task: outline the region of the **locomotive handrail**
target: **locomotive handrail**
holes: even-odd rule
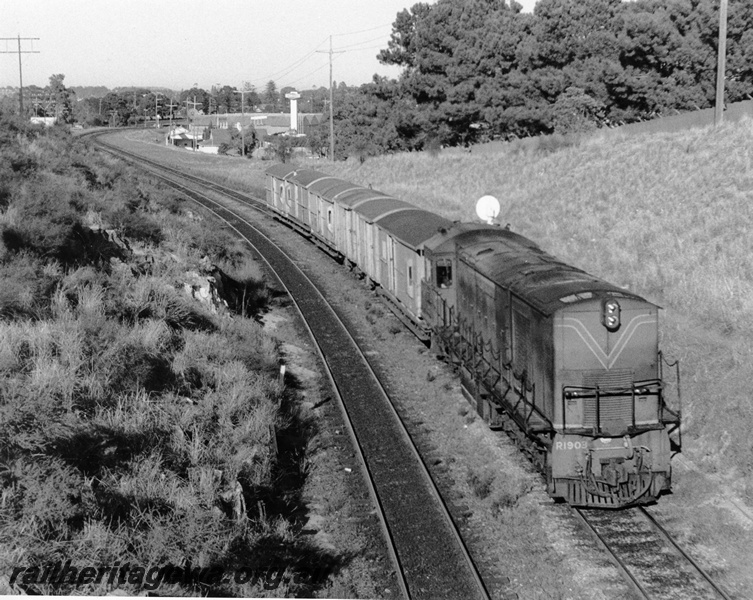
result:
[[[596,431],[600,433],[601,431],[600,403],[599,386],[596,386],[596,394],[595,398],[596,402],[596,428],[595,426]]]
[[[663,386],[661,379],[652,379],[635,382],[629,387],[625,386],[619,387],[583,386],[567,385],[562,387],[562,413],[563,431],[568,428],[566,420],[566,400],[573,399],[596,399],[595,407],[596,411],[596,422],[593,430],[598,433],[602,433],[601,420],[601,398],[631,396],[632,430],[638,430],[635,413],[636,393],[643,396],[654,396],[662,397],[661,393]],[[662,423],[662,406],[660,402],[657,407],[657,422]],[[583,425],[579,427],[575,426],[574,429],[590,429]]]
[[[463,319],[459,323],[458,340],[454,342],[453,346],[459,359],[479,382],[483,382],[492,396],[510,407],[513,413],[521,416],[523,429],[531,431],[531,417],[535,414],[552,428],[551,420],[542,414],[536,403],[535,383],[528,381],[527,373],[525,369],[520,373],[515,372],[511,363],[502,363],[502,368],[510,373],[512,381],[506,381],[503,372],[498,370],[482,352],[478,351],[479,347],[486,348],[488,343],[483,341],[483,334],[475,332],[470,320]],[[502,379],[507,385],[507,389],[503,395],[496,391],[496,384]],[[507,401],[506,397],[511,388],[518,399],[514,403]],[[495,383],[491,387],[486,379],[490,372],[494,373],[496,377]],[[492,354],[492,360],[501,362],[502,352],[500,351]],[[489,341],[489,347],[493,348],[493,344]],[[528,394],[533,394],[529,400]]]
[[[579,392],[586,392],[600,390],[602,397],[613,396],[618,396],[630,394],[642,388],[647,388],[650,386],[656,386],[652,389],[650,389],[639,395],[658,395],[663,388],[659,379],[655,380],[647,380],[635,383],[629,387],[613,387],[607,388],[598,386],[594,387],[588,386],[577,386],[571,385],[563,386],[563,393],[568,399],[573,398],[591,398],[595,395],[587,395],[567,396],[569,390],[575,390]]]
[[[672,410],[664,401],[662,404],[662,421],[667,424],[674,424],[668,431],[668,434],[678,431],[677,448],[678,453],[682,447],[682,430],[680,425],[681,421],[682,409],[681,382],[679,359],[672,361],[667,360],[662,351],[658,351],[660,375],[663,381],[663,365],[665,364],[669,367],[675,367],[677,387],[678,407],[677,411]],[[672,421],[664,419],[664,411],[668,412],[673,417]]]

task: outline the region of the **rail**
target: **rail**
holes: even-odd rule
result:
[[[343,400],[342,409],[362,458],[363,468],[372,487],[374,502],[380,516],[396,569],[401,574],[403,594],[408,598],[455,597],[489,598],[489,593],[434,481],[388,396],[351,334],[312,282],[295,263],[261,231],[258,223],[252,223],[220,202],[192,190],[168,176],[162,177],[170,185],[213,212],[256,248],[274,271],[280,273],[282,284],[289,290],[321,353],[336,391]],[[149,163],[152,172],[159,172],[162,167],[131,154],[130,160]],[[412,493],[395,493],[396,485]],[[348,370],[356,367],[362,370],[356,374]],[[180,174],[181,178],[199,179]],[[127,152],[111,149],[117,154]]]

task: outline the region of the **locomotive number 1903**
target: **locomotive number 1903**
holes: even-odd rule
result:
[[[584,440],[582,441],[559,441],[555,442],[555,450],[584,450],[588,449],[588,442]]]

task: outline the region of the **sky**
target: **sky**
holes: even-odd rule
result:
[[[178,91],[196,86],[209,90],[217,84],[235,86],[252,85],[261,91],[271,79],[279,89],[288,85],[300,90],[329,85],[329,55],[331,35],[333,80],[355,86],[371,81],[373,74],[397,78],[401,69],[380,64],[375,57],[381,48],[386,48],[397,13],[414,5],[417,0],[203,0],[0,0],[0,38],[13,38],[0,41],[0,87],[19,85],[18,36],[22,38],[22,69],[24,85],[47,86],[51,74],[65,74],[65,86],[105,86],[109,88],[130,86],[165,87]],[[519,0],[527,13],[531,11],[535,0]]]

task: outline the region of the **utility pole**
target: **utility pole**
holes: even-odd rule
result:
[[[163,93],[157,92],[155,94],[155,111],[156,129],[159,129],[159,122],[160,118],[158,110],[158,99],[161,94]]]
[[[20,84],[19,95],[19,106],[21,119],[23,117],[24,110],[23,107],[23,89],[22,66],[22,59],[21,55],[27,53],[39,53],[39,51],[30,50],[22,51],[21,46],[21,41],[32,41],[39,40],[39,38],[21,38],[19,34],[16,38],[0,38],[0,41],[9,41],[17,39],[18,47],[17,51],[2,51],[1,53],[18,53],[19,69],[19,80]]]
[[[715,126],[721,125],[723,120],[724,102],[726,59],[727,16],[728,0],[720,0],[719,27],[718,50],[718,57],[714,122]]]
[[[245,114],[244,111],[244,97],[246,89],[245,89],[246,85],[244,82],[243,88],[239,90],[235,87],[233,91],[237,93],[241,93],[241,119],[240,124],[242,158],[243,156],[245,159],[245,136],[243,118]]]
[[[173,108],[178,106],[177,104],[173,103],[173,99],[171,97],[170,102],[171,103],[164,105],[167,106],[170,110],[170,128],[172,129],[173,109]]]
[[[233,91],[241,94],[242,98],[241,99],[241,115],[243,116],[245,115],[244,106],[244,101],[245,93],[253,91],[253,88],[247,89],[249,84],[245,81],[241,89],[234,88]]]
[[[329,56],[329,64],[330,68],[329,73],[329,80],[330,124],[330,160],[334,162],[334,140],[333,97],[333,68],[332,64],[333,62],[332,35],[330,35],[330,48],[328,52]],[[344,51],[339,51],[336,53],[344,53]],[[319,52],[326,52],[324,51],[316,51]]]
[[[195,152],[196,148],[195,128],[191,128],[191,120],[189,117],[189,130],[193,129],[192,138],[192,148]],[[191,104],[195,111],[197,105],[202,104],[197,102],[196,101],[196,97],[194,94],[194,101],[192,102],[185,100],[187,116],[188,118],[188,104]]]

